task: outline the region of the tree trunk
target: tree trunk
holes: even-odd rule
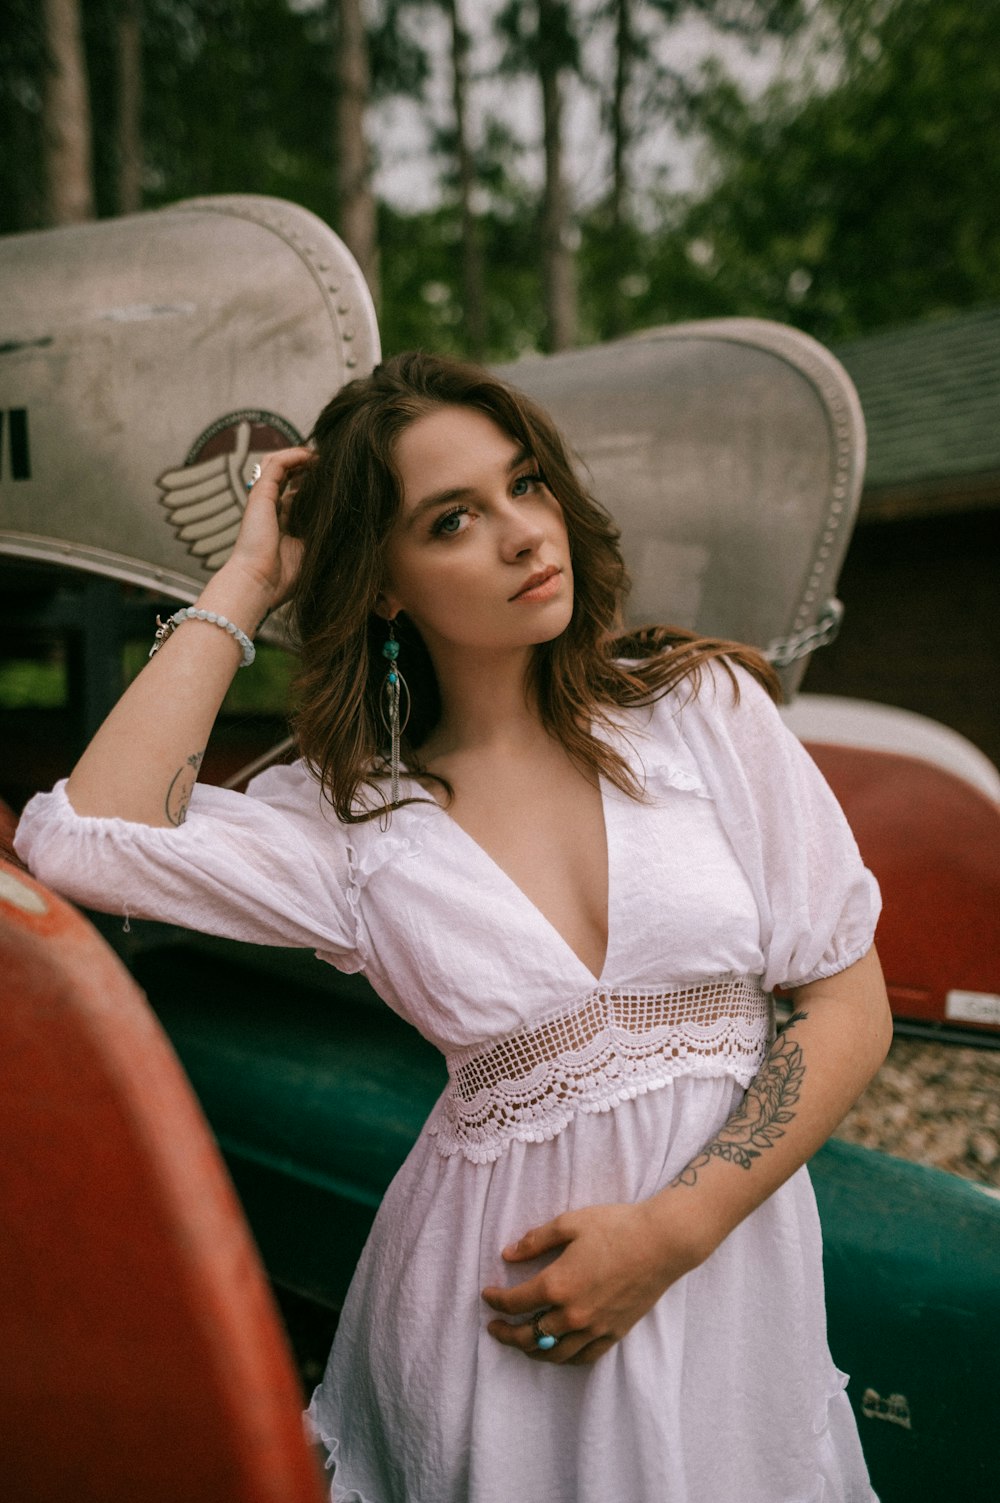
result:
[[[357,261],[376,303],[379,295],[376,209],[370,181],[370,156],[365,131],[365,117],[370,87],[368,51],[360,0],[336,0],[337,27],[336,32],[336,175],[339,209],[339,233]]]
[[[458,0],[445,0],[451,31],[452,63],[452,95],[456,135],[456,151],[461,209],[463,306],[467,351],[472,358],[480,360],[485,356],[487,335],[486,301],[482,241],[478,219],[474,209],[475,169],[473,155],[469,144],[467,106],[469,37],[461,25]]]
[[[118,209],[121,214],[137,213],[142,208],[142,182],[143,158],[141,117],[142,113],[142,79],[141,0],[120,0],[118,27],[118,106],[117,132],[118,144]]]
[[[608,212],[610,244],[612,256],[616,256],[624,245],[623,229],[628,197],[628,154],[629,140],[628,95],[632,55],[631,0],[615,0],[614,9],[615,35],[615,73],[612,100],[611,126],[612,140],[612,184]],[[612,338],[622,333],[627,326],[627,315],[620,283],[625,267],[621,266],[613,278],[608,300],[609,322],[608,333]]]
[[[54,225],[82,222],[94,218],[94,199],[88,81],[84,54],[79,0],[42,0],[48,58],[43,95],[43,134],[49,222]]]
[[[563,176],[562,96],[559,55],[545,43],[557,28],[553,16],[558,0],[538,0],[538,68],[542,90],[545,172],[542,225],[543,292],[546,318],[546,346],[550,352],[572,347],[577,340],[577,292],[574,255],[570,243],[569,199]]]

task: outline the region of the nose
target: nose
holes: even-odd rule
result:
[[[504,561],[513,562],[530,556],[538,550],[544,538],[544,527],[536,511],[526,508],[523,501],[517,503],[506,499],[501,518],[501,553]]]

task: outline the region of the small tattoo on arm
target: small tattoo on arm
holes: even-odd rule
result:
[[[750,1085],[743,1100],[719,1132],[672,1182],[673,1186],[696,1184],[698,1173],[715,1157],[748,1170],[764,1150],[774,1145],[784,1134],[786,1125],[795,1118],[794,1108],[799,1100],[805,1065],[801,1047],[791,1035],[794,1024],[808,1016],[805,1012],[796,1012],[789,1019],[775,1040],[761,1069]]]
[[[174,776],[168,788],[165,804],[166,815],[171,825],[178,827],[184,823],[192,793],[203,758],[204,752],[199,752],[188,757],[183,765]]]

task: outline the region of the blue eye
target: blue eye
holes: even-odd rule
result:
[[[433,536],[453,536],[462,530],[461,525],[461,518],[468,514],[468,507],[460,506],[454,508],[441,516],[434,523],[431,530]]]
[[[523,496],[528,493],[528,487],[534,488],[545,484],[544,477],[538,472],[531,472],[517,477],[513,482],[512,493],[515,497]]]

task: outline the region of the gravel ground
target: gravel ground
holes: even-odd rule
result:
[[[880,1072],[835,1133],[839,1138],[1000,1188],[1000,1050],[967,1047],[896,1037]]]

